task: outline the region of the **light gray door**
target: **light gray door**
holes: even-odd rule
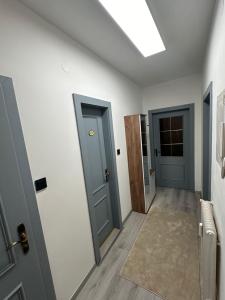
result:
[[[189,113],[187,109],[182,111],[166,112],[153,115],[154,139],[154,145],[156,172],[156,182],[158,186],[170,187],[188,189],[190,185],[190,152],[191,139],[189,127]]]
[[[210,197],[211,177],[210,166],[211,162],[210,155],[210,146],[211,148],[210,141],[210,99],[206,99],[203,104],[203,199],[206,200],[211,200]],[[207,97],[210,98],[210,96]]]
[[[20,169],[18,165],[18,157],[15,148],[11,125],[6,107],[7,100],[12,106],[10,99],[14,97],[13,87],[11,83],[10,79],[0,76],[0,137],[1,141],[0,146],[0,299],[6,300],[48,300],[45,293],[44,284],[41,274],[40,266],[38,261],[30,222],[28,209],[26,203],[26,196],[22,182]],[[20,240],[23,244],[18,244],[8,249],[12,242]]]
[[[203,199],[206,200],[211,200],[211,174],[212,152],[212,83],[211,83],[207,90],[203,100],[204,100],[203,105]]]
[[[106,151],[104,138],[103,127],[102,110],[95,108],[89,108],[84,106],[82,109],[84,129],[85,129],[85,135],[86,155],[84,159],[88,160],[87,161],[88,169],[88,180],[86,181],[89,205],[92,216],[92,221],[97,233],[99,245],[101,245],[113,229],[112,212],[109,189],[110,170],[108,168],[106,161]]]

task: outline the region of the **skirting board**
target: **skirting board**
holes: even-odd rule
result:
[[[73,296],[72,296],[70,300],[75,300],[76,298],[83,288],[88,280],[95,269],[96,267],[96,263],[91,269],[78,288],[75,292]],[[120,231],[119,233],[111,244],[109,248],[106,253],[102,259],[104,259],[104,258],[110,250],[113,245],[122,231],[123,231],[124,225],[130,216],[132,212],[132,210],[131,210],[126,217],[123,222],[123,227]]]
[[[78,295],[81,291],[84,286],[95,269],[96,267],[96,265],[94,265],[85,278],[81,284],[75,292],[73,296],[72,296],[70,300],[75,300]]]
[[[124,226],[124,225],[132,213],[132,209],[127,215],[124,220],[123,223],[123,228]]]

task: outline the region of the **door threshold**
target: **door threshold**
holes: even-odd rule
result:
[[[112,231],[103,243],[100,248],[100,252],[101,258],[102,260],[107,253],[117,238],[120,232],[120,229],[114,228]]]

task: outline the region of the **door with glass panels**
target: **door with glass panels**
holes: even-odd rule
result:
[[[188,189],[189,187],[190,165],[190,142],[189,117],[189,110],[182,110],[184,111],[179,111],[160,113],[153,115],[154,139],[154,149],[156,173],[156,181],[158,186],[170,187]]]

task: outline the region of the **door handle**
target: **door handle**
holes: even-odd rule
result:
[[[22,250],[24,254],[27,254],[29,250],[29,243],[26,231],[25,226],[24,224],[20,224],[19,226],[18,224],[17,230],[19,238],[19,240],[14,242],[11,242],[7,248],[7,250],[9,250],[18,245],[21,245]]]
[[[156,158],[158,156],[158,152],[157,148],[154,149],[155,154]]]
[[[108,182],[109,181],[110,173],[107,168],[106,170],[105,168],[105,181]]]

